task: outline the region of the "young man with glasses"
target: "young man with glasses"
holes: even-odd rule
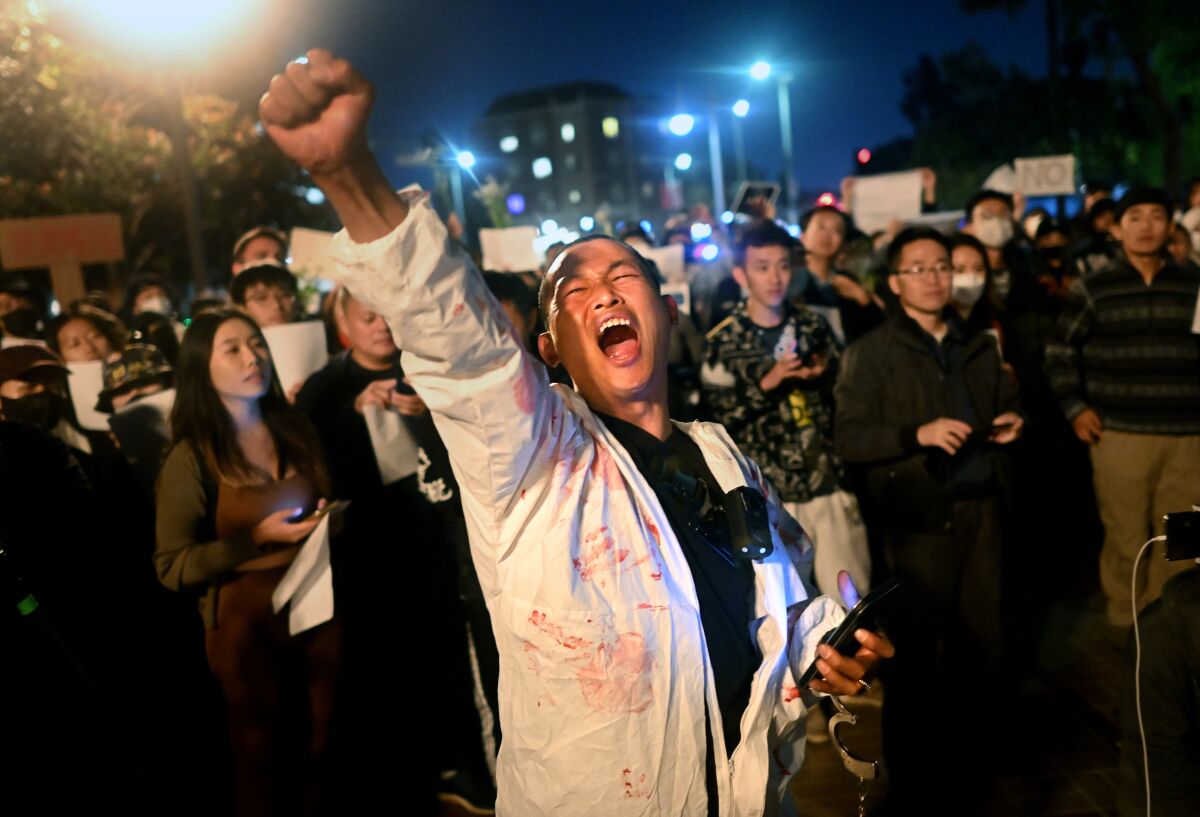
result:
[[[935,813],[955,800],[954,785],[928,786],[928,780],[951,781],[970,791],[971,778],[953,764],[971,758],[989,732],[965,713],[990,713],[988,681],[997,677],[1002,643],[1000,589],[1004,497],[1009,479],[1003,448],[1018,438],[1022,429],[1015,382],[1003,371],[995,339],[966,325],[949,306],[952,277],[949,241],[932,228],[910,227],[898,234],[889,249],[889,286],[902,307],[887,322],[845,350],[836,389],[836,451],[846,463],[862,468],[868,512],[876,519],[888,572],[900,581],[904,596],[893,605],[889,631],[898,651],[887,675],[883,725],[884,752],[891,776],[890,792],[899,813]],[[947,797],[940,807],[930,799]]]

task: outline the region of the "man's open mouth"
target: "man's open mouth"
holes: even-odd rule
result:
[[[614,317],[607,320],[600,326],[598,342],[601,349],[610,360],[621,360],[629,358],[636,354],[639,349],[639,342],[637,333],[628,319]]]

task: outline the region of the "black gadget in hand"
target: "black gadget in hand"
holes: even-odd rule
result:
[[[849,612],[843,622],[824,636],[819,643],[828,644],[844,656],[853,657],[861,646],[854,636],[854,632],[860,628],[874,630],[883,601],[900,586],[896,579],[889,579],[860,600]],[[803,688],[819,675],[815,658],[799,680],[799,686]]]

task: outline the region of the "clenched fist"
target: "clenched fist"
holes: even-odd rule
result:
[[[396,194],[370,152],[367,142],[367,125],[374,97],[374,87],[348,62],[323,49],[311,49],[304,60],[289,63],[284,72],[273,77],[259,104],[260,118],[266,130],[285,155],[307,170],[338,214],[351,238],[357,242],[368,242],[386,235],[407,217],[407,205]]]

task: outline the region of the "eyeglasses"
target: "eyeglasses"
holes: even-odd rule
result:
[[[915,266],[905,269],[898,270],[898,274],[909,276],[915,278],[921,278],[933,275],[940,277],[948,277],[952,274],[952,270],[951,266],[945,263],[938,263],[931,267]]]

